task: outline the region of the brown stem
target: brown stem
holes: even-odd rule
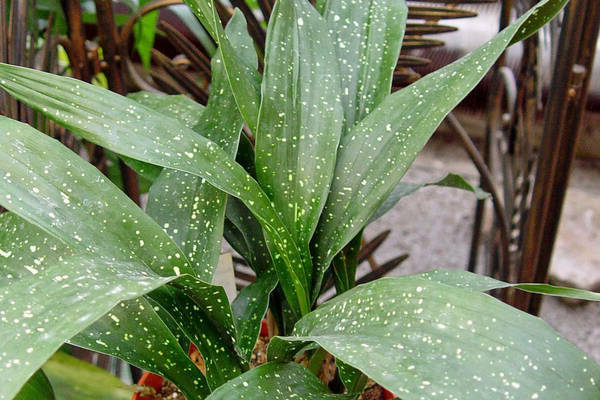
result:
[[[85,36],[82,19],[82,14],[79,0],[63,0],[62,4],[65,11],[68,25],[70,44],[68,54],[73,77],[90,83],[91,78],[86,56],[85,41]]]
[[[122,50],[121,45],[114,21],[112,0],[95,0],[100,42],[103,51],[104,61],[107,63],[106,74],[110,90],[123,95],[127,93],[123,71],[121,66],[122,54],[126,53]],[[136,204],[140,205],[139,196],[139,187],[136,174],[120,159],[119,164],[123,180],[124,188],[125,192]]]

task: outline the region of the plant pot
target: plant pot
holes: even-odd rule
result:
[[[148,386],[154,388],[158,392],[161,388],[164,380],[161,376],[154,374],[150,372],[144,372],[138,383],[138,385],[144,386]],[[139,393],[134,393],[131,400],[154,400],[149,397],[143,396]]]
[[[385,389],[383,389],[384,397],[386,400],[390,399],[394,399],[398,397],[394,395],[394,394]]]
[[[144,386],[148,386],[153,388],[157,391],[159,391],[163,384],[164,378],[151,372],[144,372],[137,385]],[[260,336],[265,337],[269,336],[267,321],[263,319],[262,322],[260,332]],[[134,393],[131,400],[154,400],[149,397],[143,396],[139,393]],[[189,355],[198,350],[194,344],[190,344],[190,348],[188,353]]]

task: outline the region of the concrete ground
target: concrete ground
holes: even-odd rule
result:
[[[465,268],[468,257],[475,199],[471,193],[449,188],[427,187],[400,201],[393,210],[367,228],[366,237],[371,238],[383,230],[391,228],[392,232],[375,254],[375,258],[380,264],[401,253],[409,253],[410,257],[393,273],[398,274],[414,273],[436,268]],[[600,162],[585,162],[577,161],[572,173],[551,268],[553,276],[571,286],[600,289]],[[600,362],[600,303],[568,304],[556,298],[545,297],[540,316],[567,338]],[[430,142],[403,179],[408,182],[428,182],[442,177],[448,172],[460,173],[473,184],[479,182],[476,170],[459,144],[438,139]],[[368,267],[364,265],[360,267],[365,271]]]

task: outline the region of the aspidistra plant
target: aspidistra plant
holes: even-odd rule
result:
[[[156,174],[145,213],[94,168],[59,143],[29,126],[0,117],[0,204],[11,211],[0,215],[0,338],[0,400],[45,381],[39,368],[65,342],[109,354],[172,380],[189,399],[289,399],[356,398],[368,377],[404,399],[440,398],[449,399],[595,399],[600,395],[600,367],[540,320],[518,311],[483,293],[507,285],[534,292],[598,300],[597,293],[534,284],[512,285],[460,271],[441,271],[379,280],[354,288],[356,238],[369,220],[388,209],[402,176],[447,113],[479,82],[505,48],[531,35],[560,11],[567,0],[544,0],[480,48],[460,60],[391,95],[392,74],[403,37],[407,11],[404,1],[392,0],[369,2],[333,0],[318,3],[318,9],[305,0],[277,0],[268,27],[264,74],[258,73],[257,58],[241,12],[235,12],[225,30],[210,0],[186,0],[220,48],[212,60],[211,96],[206,108],[184,98],[139,94],[129,98],[71,79],[9,65],[0,65],[0,88],[82,137],[141,165],[152,165]],[[221,286],[211,285],[223,235],[246,260],[258,277],[230,305]],[[344,390],[335,394],[305,367],[292,361],[296,354],[320,348],[334,355]],[[250,357],[267,307],[271,307],[284,335],[270,340],[268,364],[249,370]],[[326,273],[334,276],[339,296],[316,307]],[[196,345],[206,362],[205,376],[186,356],[190,342]],[[242,132],[244,122],[257,140],[254,147]]]

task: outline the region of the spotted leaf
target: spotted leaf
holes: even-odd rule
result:
[[[193,127],[200,123],[205,110],[204,106],[183,95],[165,95],[143,91],[128,94],[127,97],[154,110],[159,111],[173,118],[180,120],[186,127]]]
[[[304,367],[295,363],[275,363],[264,364],[245,373],[241,376],[220,387],[209,396],[208,400],[227,400],[231,399],[262,400],[266,399],[275,400],[286,400],[290,399],[305,400],[348,399],[354,398],[353,396],[332,394],[324,384]]]
[[[234,249],[240,253],[257,275],[257,280],[241,290],[232,303],[232,309],[236,326],[238,332],[239,346],[245,358],[249,360],[261,328],[261,322],[269,304],[269,299],[278,282],[277,276],[271,256],[268,251],[260,225],[245,206],[237,199],[231,197],[228,201],[226,214],[228,227],[225,236]]]
[[[345,125],[345,134],[390,94],[393,72],[396,66],[406,24],[407,8],[405,1],[391,0],[375,1],[330,0],[325,5],[324,16],[335,37],[335,50],[338,56],[342,89],[342,99],[344,107]]]
[[[232,316],[225,293],[221,287],[211,285],[196,278],[185,256],[156,223],[110,182],[95,168],[55,140],[24,124],[5,118],[0,118],[0,175],[0,204],[42,229],[59,240],[74,252],[86,254],[90,257],[110,257],[115,260],[138,262],[158,274],[169,278],[182,275],[176,284],[204,308],[210,308],[210,317],[223,331],[235,336]]]
[[[340,360],[336,360],[336,367],[337,367],[340,379],[346,388],[347,392],[352,393],[361,393],[368,381],[368,377],[360,371],[346,364]]]
[[[173,95],[169,96],[148,92],[139,92],[128,94],[127,97],[132,99],[147,107],[178,119],[189,127],[193,127],[199,123],[204,107],[185,96],[181,95]],[[162,167],[123,156],[121,157],[128,166],[151,183],[157,179],[162,171]]]
[[[239,110],[251,131],[255,132],[259,112],[260,84],[261,78],[257,70],[257,57],[253,46],[234,46],[234,40],[224,30],[212,0],[183,0],[200,20],[217,44],[231,88]],[[238,35],[248,36],[247,32],[238,31]],[[240,11],[236,10],[233,14],[238,14],[245,21]]]
[[[196,346],[203,357],[209,386],[213,389],[242,373],[242,361],[236,354],[236,332],[218,330],[218,325],[214,323],[210,308],[202,307],[197,298],[189,296],[184,291],[164,286],[151,293],[149,297],[160,305],[164,312],[168,313],[181,330]],[[206,301],[210,303],[210,298],[206,297]]]
[[[330,0],[316,5],[327,21],[335,40],[335,48],[339,62],[344,112],[344,124],[342,135],[347,135],[354,125],[361,120],[381,102],[390,92],[393,74],[397,61],[404,33],[407,14],[407,8],[404,1],[364,1]],[[356,244],[361,245],[362,229],[354,237],[332,260],[332,268],[337,291],[342,292],[354,286],[357,261]],[[314,287],[314,296],[318,289]]]
[[[165,377],[176,384],[181,391],[189,398],[205,398],[210,392],[206,379],[180,346],[176,338],[158,316],[149,301],[142,297],[131,300],[121,302],[108,313],[93,323],[83,331],[69,340],[72,344],[99,352],[113,355],[141,368],[156,373]]]
[[[256,138],[256,170],[259,182],[273,202],[284,223],[300,247],[305,260],[304,272],[297,277],[306,280],[305,286],[309,286],[312,272],[309,249],[309,244],[326,199],[335,164],[335,155],[341,132],[343,117],[340,93],[340,81],[335,50],[325,21],[309,3],[303,0],[279,0],[275,4],[268,28],[266,42],[265,68],[262,85],[262,96]],[[279,275],[280,281],[286,281],[288,277]]]
[[[536,283],[506,283],[489,277],[460,270],[435,270],[418,275],[419,277],[444,284],[477,291],[486,291],[496,289],[512,287],[521,290],[533,293],[568,298],[591,301],[600,301],[600,293],[574,288],[565,287]]]
[[[362,239],[362,232],[361,232],[353,238],[335,257],[332,262],[332,266],[331,270],[337,294],[343,293],[356,285],[356,272],[358,265],[358,260]]]
[[[594,399],[600,395],[600,367],[572,344],[559,336],[543,321],[513,308],[484,293],[443,284],[416,276],[394,278],[383,278],[371,283],[359,286],[327,302],[297,322],[292,336],[272,339],[269,349],[269,359],[286,358],[286,342],[315,341],[338,359],[359,370],[403,399],[441,398],[482,399]]]
[[[213,187],[202,178],[185,172],[165,169],[151,188],[148,200],[147,212],[171,237],[188,257],[200,279],[211,282],[218,263],[220,251],[227,194]],[[236,107],[225,73],[220,55],[212,60],[212,71],[211,94],[206,108],[201,117],[193,119],[187,118],[185,113],[179,113],[176,117],[188,127],[193,129],[220,146],[233,159],[237,150],[243,120]],[[227,32],[236,39],[235,32],[246,28],[242,18],[236,13],[227,25]],[[151,106],[155,111],[163,113],[160,102],[155,107]],[[195,115],[201,106],[197,105]]]
[[[52,265],[47,265],[36,274],[18,279],[10,279],[3,275],[0,290],[0,306],[3,321],[0,325],[0,335],[5,339],[0,342],[0,373],[4,382],[0,387],[0,399],[11,399],[34,372],[68,339],[110,310],[119,302],[138,297],[174,278],[160,277],[141,263],[125,262],[96,258],[92,261],[89,256],[70,256]]]
[[[475,86],[492,66],[495,61],[520,33],[536,30],[553,17],[566,4],[567,0],[543,0],[495,37],[470,54],[439,70],[426,76],[415,83],[389,96],[384,100],[346,135],[342,137],[339,148],[336,168],[329,196],[315,235],[313,257],[316,269],[313,287],[313,300],[317,296],[324,271],[328,268],[333,258],[363,227],[398,183],[416,156],[445,117]]]
[[[156,223],[110,182],[94,167],[57,141],[37,131],[29,126],[4,117],[0,117],[0,204],[57,238],[74,251],[89,253],[91,257],[108,255],[112,257],[143,263],[160,275],[170,276],[193,271],[177,247],[159,227]]]
[[[271,240],[267,242],[271,254],[279,260],[279,268],[290,276],[295,276],[303,271],[303,259],[295,242],[275,211],[268,198],[255,180],[238,164],[232,161],[227,153],[215,143],[199,135],[176,120],[154,112],[134,101],[101,88],[75,80],[20,67],[0,64],[0,86],[21,100],[88,140],[123,155],[143,161],[194,174],[202,177],[215,187],[241,199],[259,221],[267,235]],[[287,298],[296,315],[302,315],[309,311],[309,288],[305,287],[302,279],[293,279],[281,283]],[[161,258],[171,256],[170,262],[178,260],[166,251],[161,251]]]
[[[16,280],[33,276],[44,270],[47,265],[53,265],[75,253],[59,240],[49,235],[45,232],[12,213],[7,212],[0,214],[0,273],[4,278]]]
[[[61,241],[68,249],[63,252],[53,241],[40,239],[41,231],[33,235],[16,234],[4,237],[9,242],[1,247],[11,265],[1,268],[8,280],[0,301],[14,303],[3,307],[12,321],[21,321],[16,316],[34,310],[40,315],[30,322],[37,326],[18,325],[30,333],[19,335],[27,343],[10,346],[16,353],[25,354],[26,349],[32,348],[31,363],[10,370],[15,376],[7,375],[17,389],[25,378],[61,344],[111,309],[117,302],[137,297],[179,277],[176,287],[181,290],[206,312],[212,324],[223,333],[223,338],[235,338],[235,331],[231,311],[223,289],[182,274],[191,271],[185,256],[160,228],[121,192],[103,177],[99,171],[56,141],[21,123],[3,117],[0,121],[0,203]],[[40,253],[28,258],[21,256],[27,247],[22,245],[22,236],[33,238],[35,249],[30,246],[28,250],[37,252],[37,245],[47,244],[50,251],[61,255]],[[25,295],[29,299],[31,290],[38,290],[37,297],[21,302],[14,302],[14,298]],[[11,325],[3,327],[17,333],[16,327]],[[66,257],[71,251],[82,255]],[[15,258],[9,246],[15,246]],[[4,366],[14,364],[7,361]],[[81,302],[82,297],[90,300]]]

